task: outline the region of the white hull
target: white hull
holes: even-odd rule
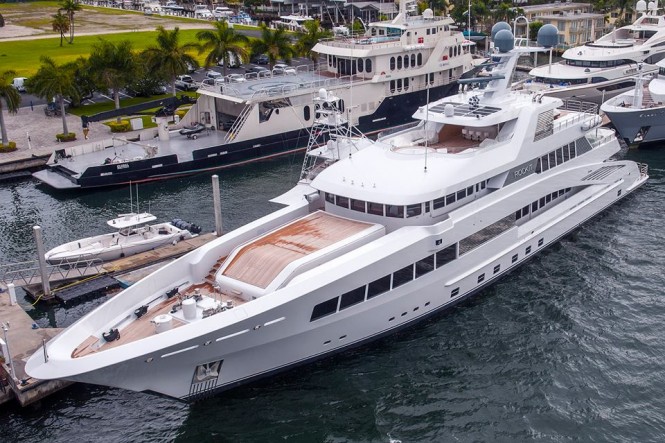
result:
[[[427,253],[436,238],[444,237],[457,240],[467,234],[447,220],[431,227],[416,227],[409,229],[410,243],[399,240],[404,236],[398,231],[379,240],[380,244],[359,253],[353,264],[337,260],[319,271],[319,287],[308,293],[297,294],[302,285],[291,286],[282,294],[272,294],[284,302],[265,311],[261,303],[268,300],[256,300],[254,309],[239,307],[227,312],[233,321],[227,326],[216,317],[200,323],[195,332],[172,331],[154,336],[149,342],[132,344],[87,357],[93,367],[117,359],[117,363],[89,372],[65,377],[70,380],[112,386],[139,391],[152,391],[186,400],[224,389],[355,346],[416,322],[469,296],[496,280],[644,183],[635,165],[627,163],[621,174],[615,173],[611,177],[574,195],[523,225],[515,227],[456,261],[396,289],[315,323],[309,321],[312,305],[353,288],[360,282],[368,282],[403,264]],[[220,376],[205,383],[192,384],[193,370],[196,365],[223,360]],[[233,239],[222,238],[206,249],[197,260],[208,261],[217,257]],[[553,177],[529,189],[535,199],[560,181]],[[157,272],[173,279],[180,270],[178,261]],[[279,212],[288,219],[302,214],[305,208],[288,208]],[[376,247],[393,250],[379,261],[373,251]],[[270,215],[264,218],[271,225],[279,224],[285,219]],[[586,175],[586,165],[567,174]],[[137,295],[148,282],[144,280],[135,285]],[[186,261],[195,259],[198,251],[179,260]],[[518,196],[507,196],[503,204],[508,205]],[[458,287],[459,295],[451,299],[451,290]],[[478,274],[488,275],[484,282],[478,283]],[[533,248],[530,254],[524,255],[526,246]],[[516,254],[520,257],[513,264],[512,257]],[[110,302],[127,303],[119,298]],[[492,273],[498,264],[501,271]],[[258,231],[259,223],[252,223]]]

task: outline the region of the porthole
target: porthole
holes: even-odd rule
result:
[[[430,304],[429,300],[428,302],[425,303],[425,307],[429,306]]]
[[[400,315],[403,317],[407,315],[407,312],[404,312]]]
[[[395,317],[391,317],[389,320],[390,322],[395,320]]]
[[[211,344],[212,342],[213,341],[209,340],[205,342],[204,345],[205,346],[207,346]]]
[[[324,343],[324,345],[327,345],[331,343],[331,340],[326,340]]]
[[[344,336],[340,336],[339,339],[339,340],[343,340],[348,336],[346,335],[342,335]]]
[[[146,359],[145,362],[148,363],[152,362],[154,360],[152,359],[154,358],[150,357]]]

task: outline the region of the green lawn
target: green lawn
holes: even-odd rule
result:
[[[12,69],[16,71],[18,76],[29,77],[39,69],[41,55],[51,56],[57,63],[63,63],[75,60],[79,57],[88,57],[93,44],[99,41],[100,37],[115,43],[128,39],[132,44],[135,50],[140,51],[155,44],[155,30],[146,32],[130,32],[114,34],[109,34],[102,36],[76,36],[73,44],[65,44],[61,47],[59,46],[60,38],[47,38],[31,40],[24,40],[5,42],[0,42],[0,66],[4,69]],[[181,30],[181,44],[188,42],[197,42],[195,35],[199,30]],[[196,56],[202,62],[206,55]]]
[[[101,103],[87,104],[69,109],[68,113],[79,116],[86,115],[94,115],[98,113],[115,109],[115,105],[113,101],[106,101]],[[173,96],[170,94],[166,94],[148,97],[121,98],[120,103],[121,107],[131,106],[148,101],[156,100],[162,98],[167,98]],[[198,98],[198,93],[191,91],[186,92],[184,91],[178,91],[178,96],[183,95],[187,95],[195,99]],[[158,108],[143,111],[140,113],[148,113],[152,110],[153,114]]]

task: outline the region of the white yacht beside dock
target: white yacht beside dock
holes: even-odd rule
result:
[[[520,49],[513,49],[512,33],[498,25],[493,33],[498,51],[493,54],[490,75],[466,81],[486,84],[485,88],[466,91],[417,108],[415,126],[382,136],[377,142],[331,134],[329,142],[319,148],[311,140],[299,183],[290,191],[272,200],[285,207],[228,233],[151,274],[77,321],[28,359],[26,371],[38,379],[64,379],[158,393],[185,400],[200,398],[366,343],[423,320],[477,293],[644,184],[648,178],[646,165],[614,158],[620,147],[613,130],[601,128],[596,106],[509,90]],[[325,132],[331,117],[344,124],[340,97],[322,90],[316,104],[322,112],[313,115],[318,131]],[[554,44],[545,38],[540,44]]]

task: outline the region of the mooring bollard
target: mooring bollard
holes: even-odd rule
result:
[[[221,202],[219,181],[219,177],[216,174],[212,176],[213,195],[215,218],[215,231],[217,236],[222,236],[222,225]]]
[[[37,252],[40,272],[40,274],[42,281],[43,293],[46,298],[50,297],[51,293],[49,279],[46,267],[45,254],[42,237],[41,226],[34,226],[33,231],[37,248]]]

